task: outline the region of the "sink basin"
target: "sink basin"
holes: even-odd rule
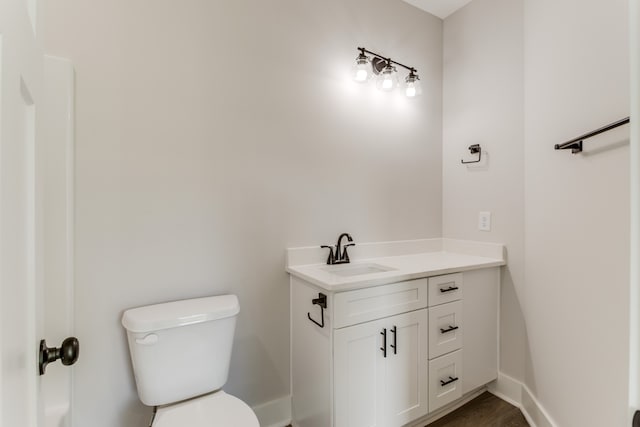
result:
[[[338,276],[347,277],[370,274],[378,273],[395,270],[395,269],[381,265],[372,263],[360,263],[358,264],[334,265],[327,266],[320,268],[324,271]]]

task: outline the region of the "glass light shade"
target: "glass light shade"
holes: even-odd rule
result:
[[[356,59],[356,61],[352,68],[352,76],[353,80],[360,83],[364,83],[368,81],[372,75],[372,69],[368,57],[361,55]]]
[[[422,91],[420,82],[418,76],[412,73],[405,79],[406,84],[405,89],[405,93],[407,97],[412,98],[421,95]]]
[[[398,86],[398,79],[396,70],[392,65],[387,65],[380,73],[377,78],[376,85],[379,90],[386,91],[390,91],[394,89]]]

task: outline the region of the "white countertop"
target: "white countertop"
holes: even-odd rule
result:
[[[398,252],[415,252],[398,255],[351,259],[351,263],[329,266],[325,263],[301,264],[288,263],[286,271],[329,292],[338,292],[426,277],[471,270],[505,265],[504,252],[504,246],[496,244],[490,244],[444,239],[431,239],[420,241],[411,241],[411,251],[402,250]],[[336,270],[370,264],[382,266],[391,270],[347,276],[331,273]],[[384,244],[366,244],[377,247],[371,247],[361,250],[361,254],[380,252],[380,245],[385,245],[385,252],[395,252],[388,249],[390,244],[400,247],[399,242],[389,242]],[[311,248],[289,249],[289,251],[295,251],[310,250]],[[295,259],[296,255],[289,254],[289,259]],[[414,242],[427,242],[418,245]],[[406,242],[401,242],[406,249]]]

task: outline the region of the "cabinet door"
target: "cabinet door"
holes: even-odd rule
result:
[[[386,319],[388,348],[386,362],[385,400],[387,427],[400,427],[428,413],[428,360],[427,350],[428,318],[427,309],[416,311],[395,316]]]
[[[385,388],[385,358],[382,350],[384,338],[381,334],[387,326],[387,321],[377,320],[341,329],[334,330],[334,427],[389,427],[385,422],[384,396]],[[390,332],[387,330],[387,344]],[[389,349],[387,345],[387,356],[389,356]]]

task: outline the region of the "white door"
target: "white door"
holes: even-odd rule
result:
[[[385,423],[384,391],[385,369],[386,358],[382,349],[386,338],[382,334],[387,333],[387,356],[389,356],[388,338],[390,334],[383,319],[341,329],[334,330],[334,427],[388,427]]]
[[[44,96],[43,55],[40,39],[38,5],[41,0],[0,0],[0,365],[0,427],[45,427],[45,401],[40,390],[48,377],[38,375],[38,347],[44,331],[45,308],[50,308],[44,298],[44,231],[43,184],[45,135],[41,132],[42,100]],[[48,342],[49,346],[59,346],[59,342]]]
[[[428,389],[427,385],[428,365],[427,345],[428,323],[428,317],[427,308],[385,319],[390,332],[388,343],[389,347],[386,371],[385,404],[387,408],[387,419],[386,426],[402,426],[427,414],[428,410]]]

